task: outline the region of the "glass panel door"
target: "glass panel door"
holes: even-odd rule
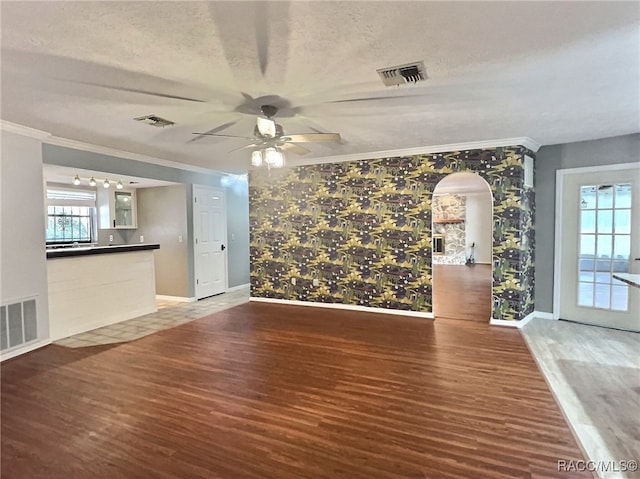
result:
[[[603,168],[599,171],[568,170],[560,175],[562,193],[559,199],[559,248],[556,252],[559,270],[558,283],[554,286],[556,297],[554,312],[561,319],[635,331],[640,331],[640,289],[618,280],[613,275],[623,274],[626,280],[640,277],[640,249],[640,166],[625,165],[620,167]]]
[[[115,199],[115,225],[120,227],[125,226],[133,226],[133,196],[131,192],[114,191]]]
[[[580,241],[578,256],[579,278],[577,296],[577,305],[583,307],[623,311],[628,311],[628,286],[613,277],[613,273],[628,273],[630,265],[632,184],[628,183],[617,184],[594,184],[581,186],[580,191],[579,229]]]

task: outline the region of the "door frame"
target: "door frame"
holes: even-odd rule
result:
[[[556,171],[555,221],[554,259],[553,292],[553,319],[557,320],[560,319],[561,290],[560,286],[562,274],[562,249],[563,233],[562,229],[563,219],[563,185],[565,176],[588,173],[596,173],[606,171],[615,171],[629,169],[640,169],[640,164],[636,163],[622,163],[618,164],[560,169]]]
[[[224,218],[225,228],[225,235],[228,235],[227,226],[227,199],[226,190],[221,187],[216,187],[208,185],[197,184],[193,184],[191,194],[192,222],[192,229],[193,233],[191,242],[191,246],[193,249],[193,277],[194,297],[196,301],[203,298],[198,297],[197,289],[198,269],[197,264],[198,258],[196,252],[195,216],[196,206],[196,189],[205,189],[216,192],[216,194],[220,194],[223,201]],[[224,289],[223,293],[227,292],[229,288],[228,273],[228,238],[225,238],[226,249],[224,251]]]

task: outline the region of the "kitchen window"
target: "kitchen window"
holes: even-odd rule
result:
[[[47,218],[46,241],[48,245],[75,243],[97,243],[97,227],[95,199],[95,191],[78,189],[53,188],[47,187]]]

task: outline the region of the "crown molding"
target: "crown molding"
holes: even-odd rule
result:
[[[153,164],[161,166],[211,175],[215,174],[227,177],[228,173],[178,162],[156,158],[149,156],[92,144],[51,135],[46,141],[47,144],[96,153],[137,161]]]
[[[312,164],[342,162],[350,161],[367,160],[374,158],[380,158],[450,152],[513,146],[522,146],[533,152],[537,152],[541,146],[541,144],[528,137],[511,138],[468,142],[428,146],[394,150],[377,151],[325,157],[310,160],[300,164]]]
[[[0,130],[40,140],[44,140],[49,138],[51,134],[47,132],[29,127],[0,119]]]

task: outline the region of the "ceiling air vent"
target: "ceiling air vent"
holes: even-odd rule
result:
[[[175,123],[171,121],[162,118],[155,115],[149,115],[145,116],[134,118],[134,120],[142,122],[152,126],[158,127],[162,127],[174,125]]]
[[[426,70],[423,62],[416,62],[413,63],[380,69],[377,70],[378,73],[385,86],[396,86],[407,83],[415,83],[419,81],[423,81],[427,79]]]

